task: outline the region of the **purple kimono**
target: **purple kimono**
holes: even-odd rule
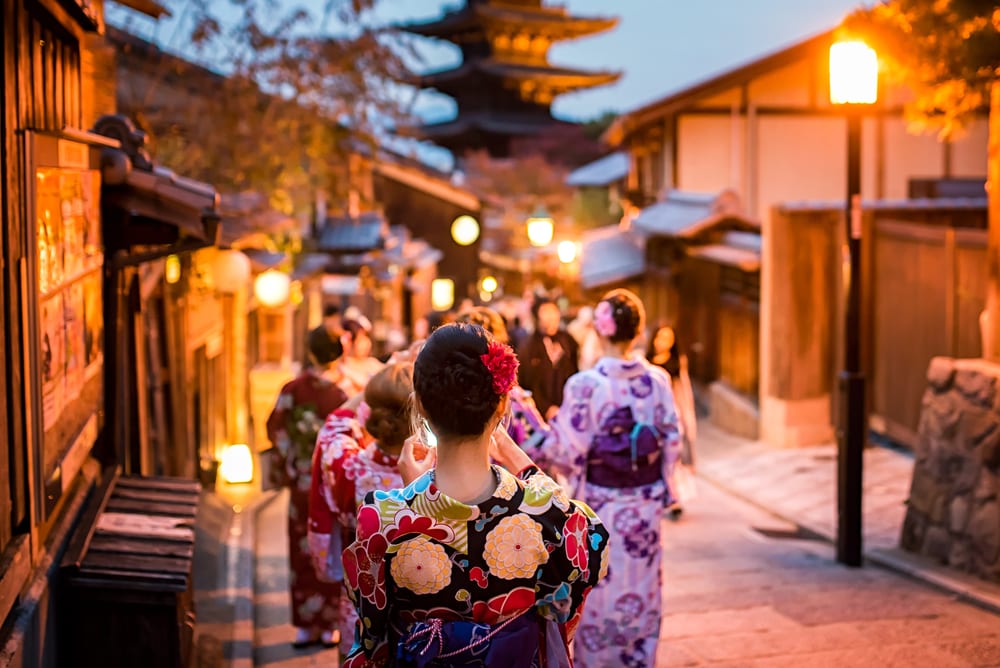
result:
[[[543,444],[526,449],[535,461],[567,477],[570,497],[588,502],[605,522],[610,534],[610,569],[607,577],[594,588],[584,610],[575,644],[575,665],[582,668],[611,665],[637,667],[654,666],[661,613],[660,537],[661,515],[669,496],[667,481],[681,449],[676,411],[668,373],[638,357],[626,360],[604,356],[592,369],[575,374],[566,384],[563,403]]]

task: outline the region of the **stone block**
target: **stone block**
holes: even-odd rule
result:
[[[987,436],[980,444],[978,448],[979,455],[979,459],[983,465],[994,472],[1000,472],[1000,429],[995,429],[992,433]]]
[[[942,527],[938,526],[932,526],[927,529],[922,548],[922,553],[927,556],[943,563],[947,563],[951,549],[951,538],[948,531]]]
[[[968,521],[970,507],[968,498],[964,496],[960,496],[952,499],[949,511],[949,529],[953,532],[960,533],[964,532]]]
[[[911,507],[907,509],[904,520],[900,538],[900,544],[903,549],[917,553],[921,551],[927,526],[926,517]]]
[[[973,405],[966,405],[960,411],[957,439],[957,445],[967,451],[984,441],[1000,428],[1000,414],[995,413],[992,409],[988,409]]]
[[[981,468],[979,477],[973,497],[975,501],[980,502],[996,499],[998,491],[998,476],[985,469]]]
[[[952,542],[948,558],[948,564],[953,567],[962,570],[968,570],[970,563],[970,551],[968,545],[962,539],[955,539]]]
[[[978,557],[982,559],[988,564],[995,564],[1000,556],[1000,505],[994,500],[981,506],[974,511],[969,526],[969,533],[973,549]]]
[[[996,387],[997,377],[986,370],[975,368],[959,368],[954,374],[954,388],[971,402],[987,408],[992,408],[996,394]]]
[[[961,415],[959,410],[958,403],[951,393],[943,393],[935,396],[926,411],[927,418],[925,426],[926,434],[932,438],[950,438],[954,435]]]
[[[929,515],[937,498],[943,493],[941,487],[926,468],[915,468],[908,502],[910,507],[925,515]]]
[[[929,385],[936,391],[945,391],[951,386],[955,373],[955,363],[952,358],[942,357],[933,357],[929,365],[927,371],[927,380]]]

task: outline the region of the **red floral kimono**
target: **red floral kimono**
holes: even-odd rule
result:
[[[334,583],[340,608],[339,615],[341,633],[345,641],[353,636],[357,616],[350,601],[340,595],[343,577],[341,554],[343,547],[352,542],[356,523],[356,512],[369,492],[403,487],[397,468],[397,458],[384,453],[374,441],[364,445],[364,431],[352,412],[339,409],[328,417],[318,436],[312,464],[312,485],[310,494],[308,540],[314,566],[320,578]]]
[[[292,606],[292,623],[296,628],[305,629],[316,635],[333,629],[337,621],[336,586],[318,579],[310,558],[307,541],[307,527],[312,459],[317,434],[327,415],[346,401],[346,395],[339,387],[308,369],[283,387],[267,423],[268,434],[273,446],[271,467],[273,482],[289,486],[290,492],[288,524],[290,583]]]

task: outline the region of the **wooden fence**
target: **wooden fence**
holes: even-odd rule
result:
[[[872,428],[910,447],[915,443],[927,366],[932,356],[977,357],[981,355],[979,316],[985,305],[987,231],[876,218],[872,225],[872,244],[867,282],[870,292],[870,407]]]

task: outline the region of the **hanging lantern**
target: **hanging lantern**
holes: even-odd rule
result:
[[[289,299],[291,287],[291,281],[288,275],[273,268],[258,275],[254,283],[254,293],[258,302],[265,307],[274,308],[284,305]]]
[[[474,217],[467,215],[463,215],[456,218],[452,224],[451,229],[451,236],[456,243],[462,246],[467,246],[472,244],[479,238],[480,232],[480,227],[478,222]]]

